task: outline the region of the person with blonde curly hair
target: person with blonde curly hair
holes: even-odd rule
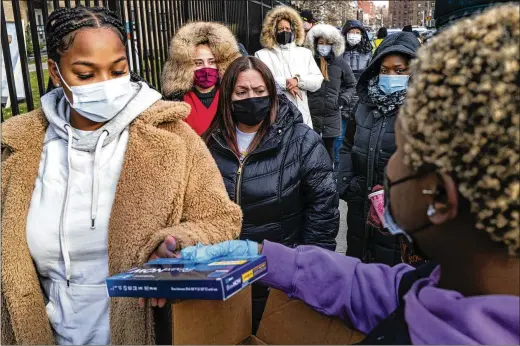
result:
[[[410,65],[414,78],[396,124],[397,149],[387,165],[384,222],[390,233],[405,235],[434,261],[416,269],[404,263],[391,267],[380,264],[364,264],[358,259],[308,246],[302,246],[292,249],[266,241],[257,247],[233,241],[208,247],[189,247],[182,251],[184,257],[198,259],[218,249],[221,255],[262,252],[267,258],[269,271],[263,283],[281,290],[325,314],[339,317],[361,332],[369,333],[362,344],[520,344],[520,233],[519,229],[520,165],[519,147],[520,103],[517,97],[520,91],[519,45],[520,41],[520,5],[494,7],[475,17],[460,20],[453,26],[447,28],[419,51],[418,59]]]

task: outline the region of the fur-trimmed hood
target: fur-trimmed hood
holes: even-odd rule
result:
[[[303,21],[297,11],[290,7],[285,5],[281,5],[274,8],[268,12],[264,20],[260,40],[260,42],[264,48],[272,49],[277,45],[276,38],[276,26],[279,21],[283,19],[290,21],[295,35],[294,42],[299,46],[303,45],[305,38],[305,32],[303,26]]]
[[[228,66],[237,58],[241,56],[236,38],[230,30],[222,24],[210,22],[193,22],[185,25],[178,31],[172,39],[169,49],[169,56],[164,68],[162,79],[163,88],[162,92],[165,97],[169,98],[173,95],[180,93],[184,93],[192,89],[194,82],[194,65],[193,60],[195,56],[196,45],[207,42],[215,57],[220,76],[222,78]]]
[[[341,33],[338,29],[331,25],[325,24],[317,24],[311,28],[307,35],[305,42],[305,46],[313,52],[313,56],[317,54],[316,49],[316,40],[321,37],[332,43],[332,49],[334,56],[338,57],[342,55],[345,49],[345,40]]]

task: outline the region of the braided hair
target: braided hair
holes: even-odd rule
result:
[[[48,57],[59,64],[61,54],[71,47],[74,41],[77,31],[83,28],[100,28],[105,27],[113,29],[118,35],[125,47],[127,46],[126,29],[116,12],[104,7],[87,7],[81,5],[71,8],[61,8],[54,11],[49,17],[45,28]],[[131,81],[136,82],[145,82],[148,86],[153,87],[140,76],[134,72],[130,72]],[[54,88],[53,84],[49,83],[47,92]]]

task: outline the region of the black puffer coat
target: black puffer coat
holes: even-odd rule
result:
[[[332,43],[332,49],[331,54],[325,58],[327,62],[327,72],[329,79],[322,82],[321,88],[317,91],[308,93],[308,102],[314,130],[325,138],[333,138],[339,136],[341,132],[341,108],[351,103],[355,94],[355,90],[356,80],[352,71],[348,64],[343,60],[342,55],[344,51],[345,43],[344,39],[336,28],[330,25],[324,24],[316,25],[308,32],[305,45],[312,51],[315,57],[317,65],[320,66],[320,59],[319,54],[316,50],[317,41],[321,37]]]
[[[292,247],[303,244],[316,245],[334,251],[336,246],[335,240],[339,227],[338,197],[330,158],[319,136],[304,123],[300,112],[285,96],[279,95],[280,102],[277,118],[257,149],[244,158],[242,165],[236,156],[229,148],[220,130],[215,130],[211,135],[208,146],[222,174],[226,188],[231,199],[241,206],[243,211],[243,224],[240,238],[261,242],[265,239]]]
[[[340,164],[338,180],[338,190],[342,199],[348,203],[347,223],[348,227],[347,240],[347,255],[359,258],[366,262],[376,262],[391,265],[402,262],[398,238],[382,232],[365,224],[370,205],[368,198],[373,186],[384,183],[384,170],[390,157],[396,149],[394,127],[397,110],[383,115],[369,99],[368,94],[368,81],[379,73],[379,68],[383,57],[391,53],[402,53],[413,58],[419,46],[418,41],[412,33],[399,33],[386,38],[375,52],[375,57],[360,78],[357,87],[358,94],[360,98],[354,117],[347,126],[347,131],[340,153]]]
[[[357,81],[369,64],[372,57],[372,46],[367,32],[362,23],[357,20],[348,20],[342,28],[342,35],[346,38],[348,31],[354,28],[360,29],[362,36],[362,41],[355,46],[351,46],[346,40],[345,51],[342,56],[344,60],[351,68]],[[345,119],[349,119],[353,114],[355,106],[358,101],[358,96],[356,92],[351,101],[343,106],[342,111],[342,115]]]

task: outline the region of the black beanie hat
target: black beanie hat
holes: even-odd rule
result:
[[[512,0],[449,0],[451,1],[443,0],[436,0],[434,15],[436,27],[438,29],[459,19],[484,10],[488,7],[494,4],[510,2],[515,2]]]

